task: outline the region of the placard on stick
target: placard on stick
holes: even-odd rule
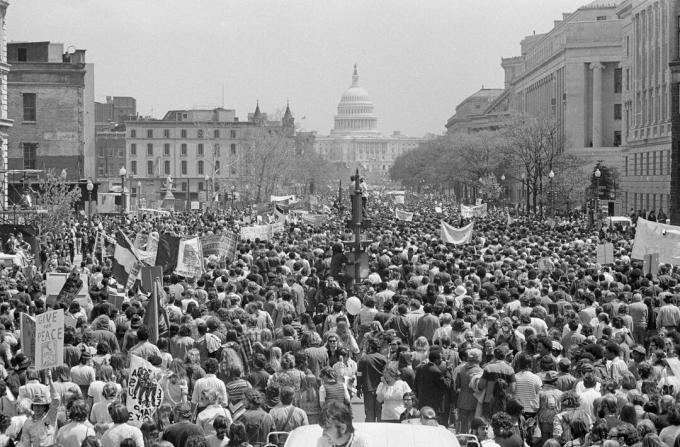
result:
[[[43,369],[52,368],[63,364],[64,338],[64,309],[50,310],[42,314],[36,315],[35,350],[35,365],[36,369]]]

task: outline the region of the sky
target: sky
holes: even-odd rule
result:
[[[137,99],[138,114],[160,118],[170,109],[226,107],[234,110],[243,121],[259,101],[262,111],[272,114],[283,110],[288,100],[300,130],[329,134],[342,92],[350,86],[354,63],[358,65],[361,86],[367,90],[375,106],[379,130],[386,135],[396,130],[409,137],[443,133],[446,121],[455,111],[455,106],[480,88],[503,88],[501,58],[519,55],[519,43],[524,36],[548,31],[564,12],[572,12],[590,0],[59,0],[10,0],[6,27],[9,41],[51,41],[86,50],[86,61],[95,65],[95,101],[105,101],[106,96],[131,96]]]

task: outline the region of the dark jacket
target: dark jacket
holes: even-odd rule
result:
[[[448,393],[448,386],[445,380],[445,372],[437,365],[431,362],[429,362],[418,367],[416,371],[414,390],[418,398],[419,407],[430,406],[436,411],[440,411],[444,396]]]

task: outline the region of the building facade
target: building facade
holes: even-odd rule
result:
[[[618,9],[618,14],[623,23],[623,101],[624,117],[622,125],[623,143],[623,168],[621,172],[621,192],[624,211],[634,210],[647,212],[654,210],[657,214],[661,209],[667,215],[670,208],[671,150],[672,125],[671,118],[671,74],[669,63],[672,57],[671,48],[671,31],[679,18],[671,13],[675,0],[625,0]]]
[[[244,161],[250,133],[256,127],[267,127],[277,132],[284,132],[288,136],[294,136],[294,120],[288,106],[281,121],[268,121],[266,115],[260,112],[259,103],[254,113],[248,115],[248,121],[240,121],[234,110],[220,108],[209,110],[175,110],[167,112],[162,119],[138,119],[125,121],[125,163],[111,169],[119,171],[122,166],[126,168],[125,188],[130,191],[132,204],[142,204],[148,207],[160,207],[169,189],[175,201],[174,208],[181,209],[203,204],[217,194],[219,200],[225,200],[228,193],[246,193],[241,186],[245,170]],[[110,182],[109,190],[120,191],[120,176]]]
[[[359,86],[359,75],[355,64],[351,85],[342,95],[338,105],[333,128],[328,136],[316,136],[314,144],[315,151],[330,162],[346,166],[357,165],[369,183],[384,183],[388,181],[388,173],[396,158],[403,153],[416,149],[420,143],[425,142],[426,138],[415,138],[404,136],[396,131],[391,136],[383,136],[378,129],[378,118],[374,111],[374,106],[367,91]],[[340,180],[350,180],[344,176]],[[340,179],[327,179],[332,182]]]
[[[496,130],[498,127],[498,123],[491,114],[486,113],[489,106],[504,93],[504,89],[493,89],[483,88],[478,91],[464,100],[456,106],[455,114],[448,119],[446,125],[447,133],[452,134],[459,132],[467,133],[485,130]]]
[[[8,117],[8,75],[10,68],[7,58],[6,16],[7,10],[9,3],[3,0],[0,0],[0,165],[1,169],[0,176],[0,188],[2,192],[0,196],[0,205],[4,211],[8,208],[8,195],[9,179],[7,174],[8,168],[8,148],[9,130],[12,126],[12,122]]]
[[[64,44],[47,42],[23,42],[7,44],[8,60],[12,67],[8,77],[8,117],[14,121],[14,126],[9,130],[8,169],[26,170],[30,169],[43,170],[55,169],[66,173],[69,181],[95,177],[95,124],[94,101],[94,66],[85,62],[85,50],[64,51]]]
[[[137,114],[136,103],[136,99],[132,97],[106,96],[106,103],[95,102],[95,119],[97,130],[110,127],[113,124],[119,124],[129,119],[133,119]]]

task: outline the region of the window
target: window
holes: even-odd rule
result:
[[[181,129],[181,138],[187,138],[187,130],[185,129]]]
[[[621,146],[621,131],[614,131],[614,138],[613,143],[614,147],[618,147]]]
[[[662,175],[664,174],[663,165],[663,151],[660,151],[659,154],[659,174]]]
[[[215,129],[213,132],[213,137],[216,138],[220,138],[220,131],[219,129]]]
[[[181,190],[184,192],[188,191],[187,190],[187,184],[186,182],[182,182],[181,186]]]
[[[199,176],[204,174],[204,164],[203,160],[199,160],[197,164],[197,168]]]
[[[656,175],[656,163],[657,153],[655,150],[652,154],[652,175]]]
[[[153,129],[147,129],[147,138],[153,138]]]
[[[165,142],[163,150],[164,156],[169,156],[170,154],[170,144]]]
[[[614,120],[621,120],[622,118],[622,105],[620,104],[614,104]]]
[[[629,57],[630,55],[630,36],[626,36],[626,56]]]
[[[237,138],[237,134],[236,130],[230,130],[230,138]]]
[[[170,175],[171,171],[171,167],[170,162],[169,160],[165,160],[164,163],[164,175]]]
[[[214,168],[215,172],[218,172],[220,168],[220,164],[219,160],[214,162]]]
[[[667,159],[666,168],[666,174],[669,175],[670,175],[671,167],[671,153],[669,149],[667,152],[666,150],[666,161]]]
[[[637,175],[638,171],[638,154],[634,154],[634,160],[633,175]]]
[[[27,48],[23,47],[17,49],[17,60],[20,62],[26,62],[27,60]]]
[[[627,176],[628,176],[628,156],[625,157],[624,170],[624,175]]]
[[[200,181],[198,184],[198,189],[199,191],[203,191],[204,189],[204,182]]]
[[[148,160],[147,163],[147,175],[152,177],[154,169],[154,164],[152,160]]]
[[[23,121],[37,121],[36,98],[37,94],[33,93],[25,93],[22,95],[23,99]]]
[[[182,160],[181,163],[181,174],[183,175],[187,175],[188,169],[187,165],[187,161],[186,160]]]
[[[198,129],[197,132],[197,136],[198,138],[202,138],[204,137],[204,133],[203,129]]]
[[[198,156],[203,156],[204,154],[204,145],[201,143],[198,144],[197,152]]]
[[[164,138],[170,138],[170,131],[169,129],[165,129],[164,128],[163,133]]]
[[[646,154],[646,175],[650,175],[650,154],[648,151]]]
[[[236,173],[236,169],[233,165],[230,170],[231,175],[236,175],[237,171]]]
[[[132,156],[136,156],[137,152],[137,150],[136,143],[131,143],[130,148],[130,155]]]
[[[232,155],[236,155],[236,144],[232,143],[230,146],[230,151]]]
[[[603,21],[607,20],[607,16],[597,16],[596,19],[598,21]]]
[[[186,143],[182,143],[181,146],[181,156],[187,156],[187,145]]]
[[[136,160],[132,160],[130,166],[130,173],[134,175],[138,174],[137,173],[137,164]]]
[[[152,143],[148,143],[147,146],[147,156],[153,156],[153,145]]]
[[[215,143],[213,147],[214,156],[217,157],[220,155],[220,145],[219,143]]]
[[[23,169],[36,169],[37,149],[38,146],[37,143],[23,143]]]
[[[630,90],[630,69],[627,68],[626,71],[626,89],[627,91]]]
[[[616,68],[614,72],[614,93],[621,93],[622,91],[622,69],[620,68]]]

